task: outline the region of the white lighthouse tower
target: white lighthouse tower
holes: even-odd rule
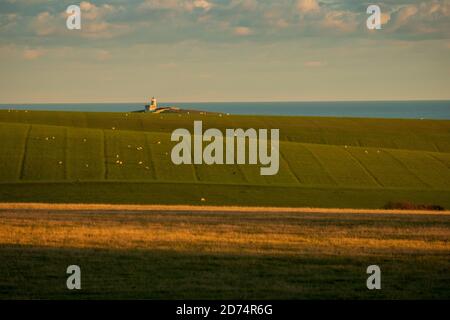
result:
[[[157,107],[157,101],[155,97],[152,97],[150,106],[149,111],[152,112],[156,111]]]

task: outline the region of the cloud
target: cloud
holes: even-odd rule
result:
[[[419,37],[424,35],[445,38],[450,38],[450,1],[446,0],[432,0],[434,1],[424,2],[403,6],[391,14],[391,18],[392,24],[390,28],[391,33],[395,33],[399,35],[412,36]]]
[[[91,21],[96,20],[103,20],[123,10],[124,8],[120,6],[114,6],[107,4],[105,4],[98,6],[94,4],[87,1],[82,1],[80,4],[81,14],[82,20],[87,20]]]
[[[280,29],[288,28],[291,24],[292,21],[289,21],[290,16],[285,13],[281,8],[274,7],[269,9],[264,12],[264,20],[271,28]]]
[[[200,8],[204,10],[205,11],[209,11],[212,7],[213,5],[209,2],[205,0],[195,0],[192,4],[193,8]]]
[[[253,34],[253,30],[247,27],[239,26],[240,27],[236,27],[233,29],[233,33],[238,36],[248,36]]]
[[[408,5],[410,6],[403,7],[403,8],[399,10],[396,21],[396,25],[398,26],[403,25],[408,22],[409,19],[417,14],[419,10],[418,9],[415,5]]]
[[[25,49],[24,50],[22,55],[24,59],[29,60],[34,60],[44,55],[45,51],[46,50],[38,49],[27,49],[29,48]]]
[[[196,40],[217,43],[244,40],[251,34],[251,41],[272,43],[276,41],[285,41],[308,37],[324,38],[337,36],[361,38],[369,36],[365,24],[367,17],[365,6],[356,0],[345,2],[333,0],[189,0],[133,0],[133,7],[124,0],[80,0],[79,4],[82,12],[82,30],[68,31],[65,27],[65,5],[49,5],[50,1],[39,3],[19,0],[0,16],[0,34],[2,39],[13,38],[24,45],[41,46],[37,35],[55,43],[59,41],[64,45],[82,39],[105,40],[127,36],[126,43],[155,42],[163,43]],[[430,38],[450,39],[450,0],[408,1],[403,0],[399,2],[387,1],[381,3],[383,30],[376,30],[377,37],[381,38],[414,41]],[[117,45],[121,46],[124,42],[117,41]],[[29,16],[34,16],[30,23]]]
[[[97,39],[108,39],[120,36],[129,33],[131,29],[128,24],[120,23],[113,23],[108,21],[108,18],[121,11],[122,7],[116,7],[106,4],[99,6],[87,1],[80,2],[81,16],[81,30],[73,31],[66,30],[66,20],[68,15],[65,10],[58,13],[52,13],[49,11],[40,12],[32,21],[31,28],[36,35],[45,37],[56,36],[77,36],[82,38]]]
[[[97,7],[95,5],[90,3],[91,2],[83,1],[80,3],[80,9],[84,11],[88,11],[92,10]]]
[[[84,1],[80,3],[81,15],[82,19],[85,20],[95,20],[105,15],[106,12],[104,12],[103,8],[100,8],[96,6],[96,5],[86,1]],[[110,7],[109,5],[107,8]]]
[[[320,7],[317,1],[315,0],[298,0],[297,3],[297,8],[300,12],[301,13],[305,13],[318,12],[320,9]]]
[[[428,3],[424,2],[420,4],[420,10],[423,10],[426,15],[429,16],[440,16],[449,17],[450,15],[450,1],[446,0],[435,0]]]
[[[57,32],[60,23],[64,23],[62,19],[58,19],[58,17],[53,15],[49,12],[45,11],[40,13],[34,18],[32,23],[32,27],[37,35],[40,36],[48,36],[53,34]],[[62,25],[65,26],[65,24]]]
[[[322,22],[322,26],[326,28],[331,29],[335,31],[346,32],[344,33],[355,31],[357,27],[358,23],[356,19],[356,14],[351,12],[343,11],[331,11],[326,13],[324,18]]]
[[[391,19],[391,17],[390,13],[388,13],[382,12],[381,15],[381,24],[384,25],[388,23]]]
[[[182,1],[178,0],[146,0],[138,7],[141,9],[148,9],[152,10],[163,9],[176,10],[183,9],[183,6]]]
[[[258,6],[258,4],[256,0],[232,0],[230,6],[230,7],[235,8],[241,10],[249,11],[253,11],[257,10]]]
[[[110,5],[106,4],[99,6],[96,5],[87,1],[83,1],[80,3],[82,27],[79,32],[70,32],[70,35],[78,35],[87,38],[109,38],[126,33],[128,29],[127,25],[110,23],[106,20],[108,16],[119,11],[119,9]],[[67,12],[65,10],[56,15],[48,11],[41,12],[33,19],[32,26],[33,29],[38,36],[64,35],[68,35],[65,21],[68,16]]]
[[[213,6],[212,2],[205,0],[145,0],[139,7],[140,9],[159,10],[169,10],[183,12],[183,11],[187,12],[191,12],[195,10],[195,9],[199,9],[206,12],[210,10]]]
[[[133,24],[115,23],[109,21],[110,18],[124,10],[124,8],[120,6],[115,6],[107,4],[99,5],[99,6],[87,1],[82,1],[80,5],[82,21],[82,31],[79,33],[81,37],[92,39],[109,39],[121,36],[130,32],[132,28],[129,26]]]
[[[78,34],[83,38],[94,39],[110,39],[122,36],[127,34],[132,31],[131,27],[125,24],[117,24],[109,23],[105,21],[101,21],[97,22],[94,22],[82,25],[81,33]]]
[[[321,67],[325,65],[323,62],[319,61],[306,61],[304,64],[305,67],[310,67],[314,68]]]
[[[12,27],[16,24],[18,16],[17,14],[13,13],[8,13],[6,14],[0,14],[0,29],[4,29]]]

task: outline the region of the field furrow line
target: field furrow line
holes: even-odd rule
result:
[[[427,157],[428,155],[429,157],[443,165],[445,168],[450,169],[450,167],[443,161],[431,153],[426,153]]]
[[[326,167],[319,158],[313,151],[309,149],[307,145],[303,145],[303,146],[312,156],[317,162],[322,169],[330,179],[335,185],[339,185],[339,183],[337,181],[331,174],[327,169]]]
[[[25,162],[27,154],[28,139],[29,141],[32,125],[28,125],[26,134],[25,139],[24,147],[23,148],[23,153],[21,159],[19,176],[19,180],[23,180],[24,176],[25,166]]]
[[[147,158],[148,160],[149,166],[152,172],[152,177],[156,180],[158,179],[156,171],[156,169],[153,158],[153,154],[151,146],[151,142],[150,144],[148,137],[148,134],[145,133],[145,139],[146,145],[149,151],[148,152]]]
[[[245,173],[239,165],[235,165],[235,166],[239,172],[245,183],[248,183],[249,181],[245,174]]]
[[[235,152],[234,157],[234,163],[235,163],[234,167],[236,167],[245,183],[247,183],[250,181],[247,177],[244,170],[242,169],[240,165],[237,165],[237,156]],[[234,151],[229,145],[228,147],[225,143],[225,148],[226,152],[234,152]]]
[[[297,174],[295,173],[286,157],[282,151],[280,149],[280,154],[281,158],[285,163],[290,173],[295,179],[298,184],[302,184],[301,180]]]
[[[189,166],[193,167],[192,168],[194,176],[195,181],[199,182],[201,181],[200,177],[196,168],[197,165],[193,164]]]
[[[445,152],[446,151],[441,151],[439,147],[435,142],[430,140],[431,145],[435,148],[436,152],[441,153]]]
[[[67,180],[68,176],[68,166],[69,162],[68,151],[68,127],[65,127],[63,133],[64,133],[63,142],[64,161],[63,174],[63,179],[66,180]]]
[[[103,147],[104,168],[104,180],[107,180],[108,178],[108,165],[107,148],[107,144],[105,130],[100,130],[102,131]]]
[[[384,186],[380,180],[365,166],[364,165],[361,161],[347,150],[346,149],[347,154],[355,161],[356,161],[364,172],[380,187],[384,187]]]
[[[433,189],[433,186],[429,184],[422,179],[412,170],[407,167],[405,163],[404,163],[388,150],[385,150],[385,154],[386,153],[391,156],[391,158],[395,161],[402,167],[407,171],[419,181],[429,188]]]

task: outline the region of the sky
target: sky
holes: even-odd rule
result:
[[[0,103],[58,103],[143,102],[155,96],[161,101],[182,102],[229,101],[307,101],[362,100],[450,100],[450,0],[417,1],[393,0],[370,2],[359,0],[102,0],[95,1],[55,0],[0,0]],[[77,4],[81,9],[81,30],[69,30],[66,26],[66,7]],[[366,27],[367,7],[376,3],[381,9],[381,30],[370,30]]]

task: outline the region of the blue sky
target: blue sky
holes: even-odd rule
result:
[[[127,0],[76,1],[54,0],[0,0],[0,103],[44,102],[134,102],[143,101],[154,95],[165,101],[364,100],[450,99],[450,0],[369,2],[357,0],[340,1],[332,0]],[[382,11],[382,30],[370,31],[366,29],[366,8],[371,4],[378,4]],[[65,9],[72,4],[80,5],[82,12],[82,30],[67,30]]]

